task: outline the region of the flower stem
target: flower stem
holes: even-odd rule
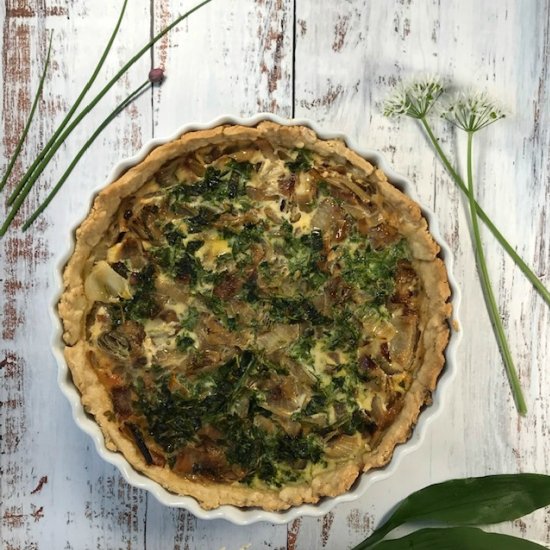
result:
[[[509,348],[490,280],[485,257],[481,241],[475,200],[474,195],[472,161],[473,136],[474,132],[468,131],[467,154],[467,166],[468,198],[476,255],[478,260],[477,264],[489,314],[492,322],[502,355],[510,385],[517,409],[521,415],[525,415],[527,410],[519,380]]]
[[[37,209],[27,220],[22,226],[22,230],[26,231],[49,204],[63,185],[76,165],[87,150],[111,121],[131,103],[150,85],[150,81],[148,79],[130,94],[114,109],[112,113],[107,116],[81,148],[76,155],[63,174],[58,182]]]
[[[53,31],[51,31],[47,53],[43,70],[28,118],[18,143],[10,160],[0,184],[0,192],[3,190],[10,176],[14,166],[18,158],[34,117],[42,91],[49,64],[53,37]]]
[[[117,33],[119,29],[125,12],[128,0],[124,0],[117,22],[108,42],[92,74],[69,111],[64,118],[60,125],[38,155],[33,163],[27,170],[22,178],[8,199],[7,204],[12,205],[26,184],[41,165],[41,161],[46,155],[50,148],[55,145],[56,141],[63,130],[67,125],[74,114],[97,77],[109,53]],[[37,178],[43,170],[38,171]]]
[[[475,211],[479,217],[490,230],[504,249],[535,288],[547,304],[550,305],[550,292],[542,283],[537,276],[517,253],[507,240],[501,233],[478,203],[474,200]],[[468,189],[460,176],[450,163],[447,157],[440,146],[438,141],[425,117],[418,120],[420,120],[434,148],[449,174],[465,195],[469,195]]]
[[[58,138],[48,149],[43,151],[44,155],[14,201],[11,209],[6,219],[0,228],[0,238],[4,236],[14,218],[26,197],[31,190],[34,184],[45,168],[53,156],[74,129],[80,122],[95,106],[138,59],[175,26],[203,6],[211,2],[213,0],[204,0],[190,10],[176,18],[173,22],[158,33],[129,60],[115,75],[94,98],[77,116],[73,121]]]

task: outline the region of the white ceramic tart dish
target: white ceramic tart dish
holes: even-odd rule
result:
[[[341,135],[324,133],[309,122],[261,115],[252,119],[221,118],[207,125],[189,125],[170,138],[149,143],[139,155],[119,165],[96,197],[86,219],[77,227],[72,249],[60,263],[60,291],[52,308],[57,321],[53,347],[60,366],[59,383],[71,402],[77,423],[92,436],[101,456],[118,466],[129,483],[148,489],[164,504],[183,507],[202,518],[223,518],[241,524],[264,520],[282,524],[300,515],[322,515],[337,503],[359,497],[373,481],[387,476],[403,454],[421,441],[422,426],[440,407],[442,387],[451,379],[456,338],[451,329],[451,315],[457,316],[458,292],[450,273],[450,253],[438,234],[433,214],[420,208],[412,196],[410,184],[392,172],[378,154],[357,148]]]

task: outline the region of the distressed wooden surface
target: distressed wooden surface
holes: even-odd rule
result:
[[[361,541],[398,500],[419,487],[451,477],[522,471],[550,472],[550,337],[550,311],[486,231],[484,241],[502,313],[530,408],[526,419],[517,419],[477,279],[463,201],[412,120],[389,121],[380,114],[380,103],[395,83],[418,73],[438,73],[460,87],[486,87],[509,107],[512,115],[477,136],[476,167],[480,203],[545,283],[550,286],[550,5],[549,1],[437,0],[215,0],[165,38],[125,76],[59,152],[22,211],[28,215],[93,128],[122,96],[141,82],[152,64],[165,66],[168,78],[162,87],[144,95],[110,126],[88,153],[47,212],[27,234],[13,228],[0,243],[0,540],[4,549],[131,549],[202,548],[342,549]],[[68,404],[56,385],[56,365],[49,351],[50,330],[48,313],[56,259],[69,245],[69,229],[87,212],[90,189],[105,179],[112,166],[154,136],[168,135],[187,121],[205,121],[225,113],[251,115],[259,111],[310,118],[327,128],[344,131],[364,146],[383,151],[396,170],[414,179],[421,201],[435,210],[455,258],[455,273],[464,294],[461,314],[463,341],[458,354],[458,375],[446,397],[444,411],[431,423],[422,446],[406,457],[391,478],[375,485],[360,501],[339,506],[322,519],[302,518],[284,527],[265,524],[239,528],[223,521],[201,521],[186,512],[163,507],[144,492],[127,485],[116,469],[100,460],[89,439],[74,425]],[[0,163],[2,167],[18,140],[40,75],[49,31],[54,29],[53,61],[40,111],[16,174],[33,158],[84,84],[116,20],[120,2],[91,2],[84,0],[6,0],[0,8],[2,30]],[[99,82],[103,82],[158,29],[194,2],[187,0],[131,1],[120,34]],[[541,511],[498,529],[550,543],[550,511]],[[463,141],[443,123],[434,122],[445,149],[463,159]]]

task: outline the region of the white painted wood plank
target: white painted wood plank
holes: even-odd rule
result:
[[[144,508],[137,505],[142,496],[140,492],[123,484],[119,474],[99,458],[88,439],[73,423],[69,409],[56,384],[56,365],[48,350],[51,330],[47,313],[55,258],[70,243],[67,228],[72,227],[89,207],[90,190],[104,181],[112,165],[131,152],[150,136],[151,124],[150,102],[143,99],[113,124],[88,153],[42,220],[26,235],[12,230],[1,243],[3,316],[0,361],[8,360],[1,372],[2,432],[0,529],[3,548],[112,548],[136,546],[142,538]],[[23,2],[9,1],[3,21],[4,59],[3,133],[3,157],[11,151],[17,138],[40,74],[49,30],[54,29],[52,62],[38,119],[23,158],[26,165],[57,124],[88,77],[116,21],[120,3],[102,4],[50,2],[46,8]],[[71,159],[90,132],[125,94],[147,75],[149,64],[146,58],[126,79],[121,81],[60,151],[22,209],[28,215]],[[135,6],[128,11],[122,30],[126,39],[117,41],[97,84],[103,83],[114,74],[123,59],[127,59],[147,38],[149,9]]]
[[[224,114],[251,116],[264,110],[284,116],[291,116],[292,42],[292,0],[265,0],[261,2],[250,2],[246,0],[234,0],[230,2],[214,2],[196,15],[190,23],[177,29],[155,49],[154,62],[166,69],[167,78],[155,100],[155,133],[160,136],[172,133],[180,126],[189,122],[207,122]],[[155,28],[159,28],[173,16],[194,3],[169,0],[156,0],[154,4]]]
[[[171,135],[178,127],[191,122],[207,122],[224,114],[250,116],[261,111],[271,111],[283,116],[291,116],[292,48],[292,2],[288,0],[270,0],[255,3],[244,0],[223,3],[215,2],[197,15],[193,20],[160,43],[154,54],[154,63],[165,68],[167,77],[154,101],[155,136]],[[237,549],[246,544],[252,544],[253,548],[286,547],[287,526],[272,526],[260,529],[256,526],[236,527],[224,521],[208,521],[198,520],[183,512],[174,512],[164,509],[149,497],[148,502],[147,547],[160,550],[175,543],[192,548],[218,548]],[[157,29],[194,2],[155,0],[154,5],[155,25]]]

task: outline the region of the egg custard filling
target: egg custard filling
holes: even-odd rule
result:
[[[264,122],[255,127],[227,126],[189,133],[159,148],[99,194],[87,219],[78,230],[75,251],[64,272],[65,290],[58,308],[64,323],[65,355],[86,409],[97,419],[109,448],[120,451],[134,467],[175,493],[194,496],[205,509],[227,504],[278,510],[346,492],[361,472],[387,464],[397,443],[407,440],[422,406],[429,401],[444,362],[450,312],[449,291],[444,265],[418,206],[388,182],[384,174],[338,141],[320,140],[310,129]]]

